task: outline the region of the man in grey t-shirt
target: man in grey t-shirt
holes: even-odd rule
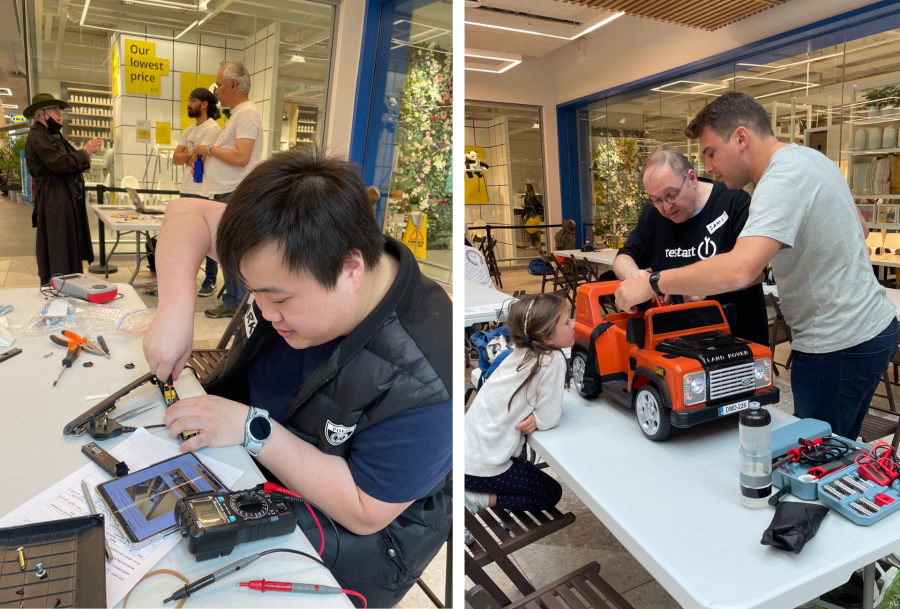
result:
[[[856,208],[841,170],[817,150],[777,142],[765,109],[749,95],[728,92],[704,108],[685,130],[687,137],[699,140],[707,171],[719,177],[730,188],[740,188],[751,182],[756,185],[746,223],[732,251],[689,266],[623,282],[617,292],[617,305],[626,311],[660,293],[698,295],[733,291],[748,286],[770,262],[773,269],[786,321],[792,329],[794,362],[791,377],[796,415],[801,418],[815,418],[829,422],[835,433],[855,440],[878,384],[897,348],[899,335],[896,309],[873,275],[865,241],[868,230]]]

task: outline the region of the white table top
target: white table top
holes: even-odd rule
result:
[[[898,260],[892,255],[888,255],[888,258],[886,259],[881,258],[875,255],[870,255],[870,259],[872,264],[878,266],[890,267],[895,268],[900,268],[900,260]]]
[[[505,320],[505,313],[510,303],[504,305],[505,301],[510,301],[513,297],[503,292],[466,280],[465,285],[465,325],[469,326],[475,323],[491,322],[499,322]]]
[[[858,526],[838,514],[827,515],[818,532],[799,556],[759,544],[774,514],[774,509],[751,510],[741,506],[738,477],[738,417],[708,422],[686,430],[677,430],[669,440],[658,443],[647,440],[639,429],[633,412],[603,397],[587,401],[573,391],[565,394],[560,425],[552,430],[536,432],[527,441],[652,576],[685,608],[775,609],[796,607],[848,580],[852,571],[900,549],[900,527],[885,521],[869,527]],[[769,407],[775,429],[796,420],[793,416]]]
[[[99,216],[105,225],[111,229],[119,232],[126,231],[159,231],[161,227],[163,216],[161,215],[152,216],[148,215],[141,215],[139,219],[133,220],[127,220],[123,218],[112,218],[111,214],[121,214],[136,213],[134,205],[107,205],[91,204],[90,209]]]
[[[63,376],[55,388],[51,385],[59,370],[64,351],[46,338],[18,338],[13,346],[22,349],[22,353],[0,364],[0,460],[3,464],[3,486],[17,491],[0,493],[0,516],[4,516],[24,502],[90,462],[80,451],[81,446],[92,441],[90,436],[72,437],[62,435],[63,426],[97,402],[85,400],[85,396],[114,392],[149,371],[141,347],[142,336],[133,336],[117,332],[103,332],[112,356],[110,360],[85,352]],[[236,574],[191,596],[191,606],[221,607],[225,606],[322,607],[353,607],[345,596],[310,596],[299,594],[261,593],[237,587],[237,581],[262,579],[338,585],[327,570],[302,557],[285,554],[261,559],[248,567],[246,573]],[[198,563],[188,552],[185,544],[180,543],[155,566],[180,572],[193,581],[240,558],[265,549],[280,547],[297,549],[315,555],[315,551],[304,535],[297,530],[293,534],[238,546],[230,556]],[[44,304],[44,298],[36,288],[0,290],[0,304],[13,304],[14,310],[6,316],[11,326],[24,325],[10,331],[15,337],[20,336],[29,320]],[[145,385],[122,399],[117,408],[120,413],[155,400],[161,405],[130,420],[125,424],[137,427],[162,423],[165,412],[161,395],[155,386]],[[249,488],[265,480],[244,448],[233,447],[198,451],[245,471],[232,490]],[[155,577],[141,584],[129,601],[135,607],[160,606],[162,601],[183,583],[171,577]],[[135,310],[146,307],[129,284],[116,284],[123,297],[112,306]],[[202,394],[204,390],[188,371],[175,383],[179,394],[185,397]],[[125,436],[98,443],[106,449],[114,448]],[[160,439],[172,440],[166,429],[149,430]],[[89,360],[95,365],[84,369],[81,364]],[[136,365],[131,371],[123,368],[128,362]],[[50,352],[55,355],[45,359],[43,355]]]
[[[560,250],[551,252],[552,255],[569,258],[574,255],[577,259],[586,259],[590,262],[608,265],[612,265],[619,251],[618,249],[610,249],[605,249],[592,252],[583,252],[579,250]]]

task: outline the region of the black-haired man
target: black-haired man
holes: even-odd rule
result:
[[[349,163],[294,151],[277,154],[253,170],[238,187],[226,209],[212,201],[176,200],[167,209],[158,244],[160,305],[143,345],[151,370],[161,377],[181,370],[191,350],[194,301],[192,268],[208,253],[219,258],[253,293],[229,354],[205,383],[209,396],[183,400],[167,411],[166,422],[173,437],[187,428],[202,432],[181,445],[182,451],[242,444],[277,480],[322,507],[339,525],[342,551],[335,571],[342,584],[366,595],[370,606],[393,606],[401,599],[440,548],[450,529],[451,505],[449,478],[452,461],[451,357],[451,306],[442,288],[422,276],[408,247],[381,235],[371,213],[363,183]],[[317,545],[318,530],[303,516],[300,525]],[[325,563],[334,555],[334,544],[326,542]]]
[[[796,416],[828,421],[834,433],[855,440],[883,372],[898,347],[898,326],[895,308],[873,275],[865,241],[867,230],[839,167],[815,149],[781,143],[774,137],[769,116],[759,102],[744,93],[727,92],[703,108],[684,131],[689,138],[698,139],[707,171],[719,177],[731,189],[755,183],[748,219],[732,250],[690,265],[623,281],[616,294],[617,306],[626,311],[660,293],[692,296],[733,292],[753,284],[770,261],[777,281],[784,315],[793,333],[791,382]]]
[[[187,113],[189,117],[195,119],[195,123],[189,126],[184,130],[172,157],[173,165],[186,165],[193,155],[193,150],[199,146],[213,146],[223,131],[216,121],[219,117],[216,96],[206,88],[198,87],[192,91],[187,101]],[[199,182],[195,181],[192,166],[184,170],[180,191],[182,197],[209,199],[209,194],[207,189],[206,174]],[[207,256],[205,278],[197,296],[206,297],[212,295],[216,288],[218,268],[217,262]]]

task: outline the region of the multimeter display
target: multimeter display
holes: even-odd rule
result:
[[[189,552],[199,561],[210,559],[230,554],[236,545],[291,533],[297,528],[297,516],[292,504],[272,500],[260,489],[251,489],[237,492],[205,492],[187,496],[179,500],[175,507],[175,518],[183,537],[187,538]]]

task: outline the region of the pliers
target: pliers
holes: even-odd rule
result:
[[[78,346],[87,351],[110,358],[108,351],[89,338],[83,338],[77,334],[68,330],[62,332],[64,339],[52,334],[49,338],[52,342],[60,346],[66,347],[69,350],[73,350]],[[105,341],[100,337],[101,344],[105,345]]]

